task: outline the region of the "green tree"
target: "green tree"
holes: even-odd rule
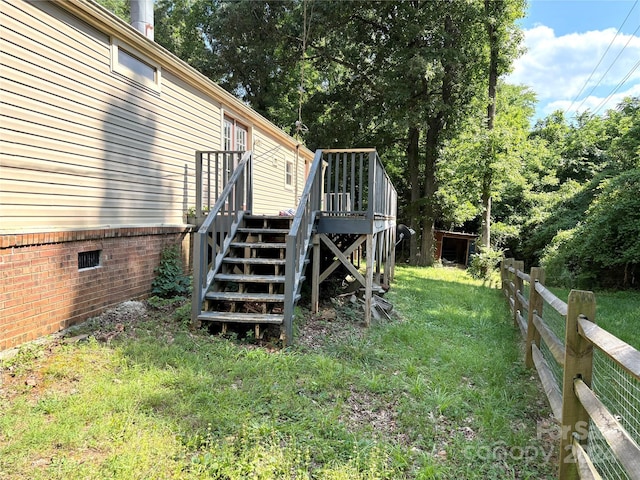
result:
[[[156,29],[158,41],[197,66],[214,80],[291,133],[305,133],[304,138],[309,148],[339,146],[374,145],[384,152],[390,152],[403,190],[402,212],[407,214],[414,229],[421,233],[419,261],[417,243],[412,244],[413,263],[432,264],[434,226],[441,214],[438,177],[443,143],[455,135],[472,108],[472,100],[487,91],[490,50],[486,27],[491,24],[499,46],[496,75],[506,71],[519,43],[515,21],[522,13],[523,0],[500,0],[499,8],[480,0],[461,2],[437,2],[422,0],[401,2],[314,0],[251,1],[189,0],[162,0],[157,7],[169,18]],[[296,121],[305,124],[308,129],[296,129]]]
[[[484,0],[484,7],[485,23],[488,40],[489,56],[488,79],[488,94],[486,124],[488,134],[485,142],[486,146],[484,153],[479,160],[485,164],[481,165],[482,185],[482,215],[480,241],[486,248],[490,248],[491,217],[494,166],[505,148],[501,143],[505,134],[501,133],[496,136],[493,131],[496,112],[496,100],[498,80],[500,75],[507,72],[516,53],[519,42],[515,41],[515,20],[523,16],[524,2],[508,2],[504,0]]]
[[[445,161],[440,173],[442,187],[440,196],[447,199],[448,210],[442,211],[451,223],[459,225],[485,213],[487,191],[494,204],[497,234],[491,245],[500,247],[509,239],[518,235],[526,214],[523,210],[529,190],[535,182],[529,183],[526,174],[531,162],[539,161],[540,156],[544,156],[544,145],[529,139],[529,121],[534,111],[535,95],[528,88],[500,83],[497,90],[496,113],[493,129],[487,130],[482,109],[478,107],[476,116],[470,117],[461,133],[448,143],[443,153]],[[486,179],[491,178],[489,191]]]
[[[550,158],[539,165],[538,183],[531,191],[532,203],[529,218],[523,229],[521,252],[531,265],[541,261],[548,269],[548,279],[569,286],[632,286],[637,269],[637,220],[635,199],[637,195],[639,130],[638,99],[629,98],[600,118],[587,113],[580,115],[570,123],[557,113],[537,123],[530,138],[545,143]],[[525,174],[530,178],[536,178],[535,169],[529,168]],[[557,178],[553,182],[553,169]]]
[[[129,0],[96,0],[96,2],[106,8],[119,17],[128,22],[130,21],[130,4]]]
[[[558,170],[558,176],[561,182],[571,179],[581,182],[587,182],[591,179],[608,164],[607,150],[611,142],[611,137],[607,134],[603,118],[591,115],[587,112],[577,116],[570,128],[561,153],[561,160]]]
[[[557,235],[546,249],[541,262],[547,267],[558,282],[573,286],[592,288],[596,286],[615,287],[638,287],[638,281],[636,277],[640,272],[640,198],[640,169],[633,169],[603,182],[600,186],[601,190],[586,212],[585,218],[573,228],[566,230]]]
[[[605,125],[606,137],[610,138],[610,145],[607,151],[608,168],[612,171],[619,172],[623,172],[627,170],[640,167],[640,98],[636,97],[632,98],[627,98],[620,103],[615,110],[610,110],[604,120]]]
[[[201,28],[201,20],[204,14],[203,5],[196,0],[156,0],[154,7],[154,17],[155,21],[154,32],[155,41],[204,74],[210,77],[214,75],[215,60],[211,54],[211,50],[207,47],[206,40]]]

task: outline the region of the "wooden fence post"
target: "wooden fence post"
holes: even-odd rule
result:
[[[523,306],[517,294],[519,290],[522,294],[523,285],[523,281],[521,277],[516,273],[519,271],[523,272],[524,268],[524,261],[513,261],[513,266],[516,271],[513,278],[514,288],[513,294],[514,296],[514,304],[513,317],[514,325],[519,328],[518,315],[520,311],[521,314]]]
[[[526,368],[533,368],[534,365],[532,351],[532,344],[535,344],[539,349],[540,345],[540,334],[533,322],[534,314],[542,318],[543,300],[540,294],[535,290],[536,282],[544,286],[545,276],[544,268],[539,267],[532,267],[530,273],[530,281],[529,302],[527,335],[525,351],[525,364]]]
[[[578,480],[579,476],[572,444],[574,436],[581,443],[586,442],[588,433],[589,417],[574,390],[574,379],[579,378],[590,388],[592,379],[593,353],[593,347],[591,343],[580,335],[578,331],[578,317],[583,315],[595,323],[595,297],[593,292],[573,290],[569,294],[567,306],[565,346],[565,355],[562,397],[562,434],[560,446],[559,480]]]
[[[509,295],[507,289],[507,283],[509,279],[510,272],[506,269],[513,264],[514,258],[503,258],[501,265],[501,284],[504,295],[509,299]]]

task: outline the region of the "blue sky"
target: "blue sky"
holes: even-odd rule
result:
[[[528,85],[538,96],[536,118],[544,117],[556,110],[563,110],[569,118],[579,111],[587,110],[600,114],[616,106],[625,96],[640,96],[640,1],[634,0],[529,0],[528,16],[521,22],[525,37],[526,53],[515,62],[513,71],[507,78],[507,82]]]

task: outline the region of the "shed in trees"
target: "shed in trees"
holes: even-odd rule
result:
[[[470,257],[475,251],[475,245],[478,235],[466,233],[441,230],[435,230],[436,251],[435,260],[445,263],[453,263],[461,265],[468,266]]]

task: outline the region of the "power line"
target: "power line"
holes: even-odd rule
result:
[[[640,65],[640,61],[639,60],[625,76],[617,85],[609,95],[603,99],[593,112],[593,115],[597,114],[597,113],[624,84]]]
[[[579,110],[591,94],[600,84],[610,70],[629,44],[631,40],[635,38],[635,34],[640,30],[640,24],[629,38],[629,39],[625,45],[618,54],[609,67],[604,73],[598,81],[592,88],[579,105],[576,109],[576,111]]]
[[[565,115],[575,103],[588,84],[591,79],[606,56],[611,47],[620,33],[623,27],[638,3],[638,0],[636,0],[627,14],[621,25],[619,27],[615,35],[610,42],[605,51],[587,79],[578,93],[574,98],[568,108],[564,110]],[[583,105],[585,101],[600,83],[615,63],[629,43],[631,39],[640,28],[640,25],[634,32],[627,43],[619,53],[605,72],[576,109],[576,112]]]

